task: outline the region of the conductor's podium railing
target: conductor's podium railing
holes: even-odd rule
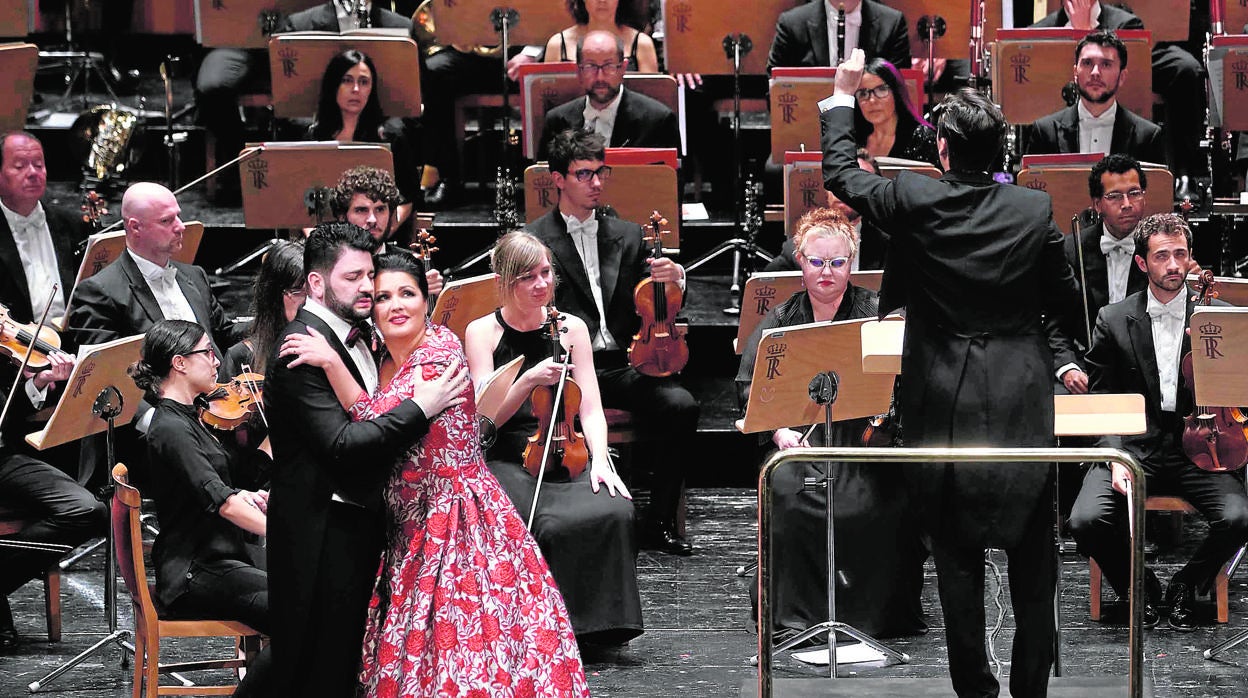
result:
[[[1138,462],[1126,452],[1116,449],[1091,448],[874,448],[845,447],[788,449],[776,453],[765,463],[759,477],[758,528],[757,626],[758,630],[756,697],[769,698],[773,695],[773,662],[772,567],[773,475],[778,468],[796,462],[822,461],[864,463],[1000,462],[1003,467],[1049,466],[1054,463],[1106,462],[1119,464],[1126,468],[1131,486],[1129,492],[1129,517],[1136,525],[1130,527],[1131,560],[1130,569],[1130,608],[1128,630],[1128,697],[1135,698],[1143,697],[1142,651],[1144,557],[1143,553],[1145,504],[1144,472]],[[836,679],[852,683],[869,681],[865,679]]]

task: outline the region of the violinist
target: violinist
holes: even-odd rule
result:
[[[240,621],[267,635],[270,631],[267,574],[249,542],[266,535],[268,492],[240,490],[230,478],[230,455],[200,420],[197,399],[216,388],[218,360],[205,329],[191,321],[163,320],[150,327],[143,340],[142,357],[127,370],[137,385],[157,400],[147,439],[151,469],[142,491],[155,500],[160,532],[151,550],[156,579],[154,600],[162,619],[219,618]],[[266,687],[268,648],[255,660],[234,695],[272,695]]]
[[[1149,495],[1178,495],[1190,502],[1207,520],[1210,531],[1186,565],[1173,576],[1162,599],[1160,582],[1151,569],[1146,571],[1145,626],[1156,626],[1163,608],[1169,608],[1168,624],[1177,631],[1191,631],[1205,620],[1195,615],[1194,596],[1209,590],[1220,568],[1248,538],[1248,500],[1242,471],[1212,472],[1198,468],[1182,450],[1183,418],[1193,407],[1192,387],[1180,380],[1180,357],[1191,348],[1186,332],[1193,307],[1186,285],[1192,233],[1180,216],[1162,213],[1144,218],[1135,229],[1135,264],[1148,275],[1148,287],[1100,310],[1086,359],[1093,393],[1139,393],[1145,396],[1146,433],[1138,436],[1104,436],[1098,445],[1121,448],[1134,456],[1144,468]],[[1126,473],[1120,466],[1101,465],[1090,468],[1072,510],[1070,526],[1081,552],[1097,561],[1114,590],[1125,599],[1128,593],[1129,563],[1127,522]]]
[[[673,283],[685,288],[685,269],[669,258],[648,259],[640,225],[598,214],[604,183],[611,171],[605,164],[605,142],[597,133],[568,130],[556,135],[548,146],[551,176],[560,194],[556,208],[525,227],[548,247],[556,276],[564,281],[556,288],[555,305],[563,312],[580,318],[588,327],[603,405],[630,411],[645,441],[637,446],[646,456],[635,461],[653,464],[651,502],[640,545],[676,555],[691,555],[694,547],[676,530],[676,516],[687,463],[694,459],[688,448],[696,429],[699,410],[697,402],[675,377],[656,378],[642,375],[629,365],[625,349],[640,324],[632,296],[637,283],[648,273],[654,282]]]
[[[539,544],[566,603],[576,636],[582,647],[620,645],[641,634],[643,626],[636,572],[634,509],[629,492],[612,467],[607,451],[607,434],[588,329],[579,317],[557,312],[560,347],[571,354],[571,372],[582,397],[576,414],[553,417],[570,421],[577,416],[590,453],[588,466],[576,475],[574,467],[548,466],[538,490],[536,477],[521,465],[524,446],[542,419],[532,411],[531,392],[558,383],[563,367],[554,357],[547,310],[555,295],[556,282],[546,246],[530,234],[516,231],[501,237],[492,253],[491,266],[497,275],[501,308],[470,323],[464,335],[469,371],[478,381],[519,355],[524,357],[520,375],[507,394],[495,421],[499,427],[498,441],[487,453],[487,464],[522,515],[527,518],[535,497],[538,501],[531,531]]]
[[[896,486],[900,466],[837,463],[833,465],[838,573],[838,619],[876,637],[887,637],[919,633],[925,629],[920,602],[925,554],[905,489]],[[794,325],[874,317],[879,310],[876,292],[850,284],[849,276],[859,239],[852,225],[838,209],[822,208],[809,211],[799,221],[793,238],[805,288],[768,312],[745,343],[736,380],[742,403],[748,399],[758,344],[765,330]],[[778,640],[827,619],[827,584],[826,507],[823,493],[803,490],[804,478],[825,476],[823,462],[808,462],[776,472],[775,539],[783,542],[776,550],[774,573],[783,581],[772,604]],[[820,425],[808,438],[798,429],[782,428],[770,435],[775,448],[859,445],[867,419],[837,422],[829,439]]]

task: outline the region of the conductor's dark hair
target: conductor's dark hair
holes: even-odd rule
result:
[[[624,43],[622,38],[619,34],[611,33],[615,41],[617,52],[616,60],[622,63],[624,62]],[[578,63],[582,62],[583,53],[582,49],[586,37],[590,32],[586,31],[576,42],[576,54]]]
[[[355,194],[363,194],[373,201],[386,203],[393,210],[401,203],[402,197],[390,173],[384,170],[368,166],[357,166],[346,171],[341,175],[330,197],[331,213],[338,219],[344,219],[349,210],[351,200]]]
[[[410,275],[415,281],[423,297],[428,301],[429,295],[428,282],[425,274],[426,270],[422,261],[410,252],[400,251],[392,251],[377,256],[374,261],[376,274],[379,275],[384,272],[401,272]]]
[[[1111,30],[1096,30],[1084,36],[1077,44],[1074,58],[1077,66],[1084,47],[1090,44],[1094,44],[1103,47],[1111,47],[1117,50],[1121,69],[1126,69],[1128,62],[1128,50],[1126,44]]]
[[[350,249],[362,251],[372,255],[379,244],[367,231],[353,224],[344,222],[330,222],[317,225],[305,241],[303,263],[305,276],[313,272],[328,275],[344,251]]]
[[[1123,174],[1134,170],[1138,175],[1141,189],[1147,190],[1147,177],[1139,162],[1134,158],[1128,155],[1120,153],[1113,153],[1103,158],[1095,164],[1090,172],[1088,182],[1089,194],[1092,199],[1098,199],[1105,194],[1102,175],[1106,173]]]
[[[0,168],[4,163],[4,159],[3,150],[10,138],[20,136],[27,138],[42,146],[42,141],[29,131],[21,130],[12,130],[0,133]]]
[[[337,103],[338,90],[346,73],[354,66],[362,63],[367,66],[372,77],[371,91],[359,118],[354,134],[343,134],[341,139],[374,142],[379,139],[378,131],[385,120],[379,101],[380,77],[371,59],[365,53],[352,49],[338,54],[331,58],[326,68],[321,84],[317,110],[310,130],[313,140],[332,140],[343,127],[342,113]]]
[[[1149,242],[1153,236],[1161,235],[1172,236],[1180,234],[1184,236],[1187,248],[1190,252],[1192,241],[1192,235],[1191,230],[1187,223],[1180,215],[1172,213],[1152,214],[1144,218],[1137,225],[1134,232],[1135,254],[1142,258],[1147,259]]]
[[[942,104],[942,111],[937,126],[937,137],[946,139],[948,151],[949,169],[953,171],[978,172],[987,172],[1000,153],[1004,144],[1007,125],[1000,109],[982,94],[969,88],[963,88],[946,97]]]
[[[181,320],[162,320],[153,325],[145,334],[141,349],[141,358],[128,367],[127,373],[139,388],[152,395],[159,394],[161,386],[172,369],[172,361],[175,356],[184,356],[193,351],[199,342],[207,333],[205,329],[197,323]]]
[[[304,246],[301,241],[279,241],[264,257],[260,270],[254,281],[250,308],[253,319],[248,337],[253,349],[252,367],[258,372],[262,372],[272,349],[286,324],[284,296],[287,292],[301,291],[305,289],[306,279],[303,266]]]
[[[637,3],[633,0],[620,0],[617,6],[614,21],[617,26],[627,25],[639,30],[644,26],[644,22],[637,11],[635,6]],[[576,23],[580,25],[587,25],[589,21],[589,16],[585,0],[566,0],[566,7]],[[580,54],[578,45],[578,57]]]
[[[585,131],[573,129],[568,129],[557,134],[553,137],[548,147],[548,157],[550,170],[567,176],[569,164],[575,160],[605,160],[605,141],[602,136],[593,131]]]

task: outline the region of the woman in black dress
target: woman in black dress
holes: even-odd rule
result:
[[[636,16],[633,0],[567,0],[567,8],[576,23],[549,38],[544,53],[543,62],[569,61],[577,62],[577,45],[590,31],[601,30],[615,34],[627,49],[624,58],[625,70],[629,72],[658,73],[658,59],[655,45],[651,37],[639,29],[645,23]]]
[[[303,243],[299,241],[279,241],[265,255],[259,271],[253,283],[250,310],[253,319],[246,337],[227,350],[224,361],[227,376],[237,376],[247,364],[253,372],[264,374],[268,358],[274,350],[276,341],[287,324],[292,321],[306,298],[305,277],[303,270]]]
[[[575,316],[562,314],[560,344],[571,352],[572,374],[582,393],[579,416],[590,454],[590,465],[574,479],[563,467],[551,468],[544,475],[531,532],[538,542],[564,598],[578,641],[584,645],[620,645],[643,632],[636,566],[635,514],[630,494],[614,470],[607,453],[607,430],[594,369],[591,343],[585,323]],[[521,466],[524,444],[537,425],[528,398],[533,388],[557,383],[562,367],[551,358],[553,349],[547,323],[547,307],[553,302],[555,282],[547,248],[529,233],[513,232],[501,237],[492,255],[492,267],[497,274],[502,308],[471,323],[465,333],[465,348],[470,372],[478,381],[517,356],[524,356],[521,372],[505,398],[496,417],[499,429],[496,443],[487,453],[487,464],[524,518],[528,519],[537,479]]]
[[[856,97],[855,112],[855,131],[858,147],[865,148],[872,157],[892,157],[926,162],[938,168],[940,164],[936,149],[935,130],[922,116],[911,100],[902,77],[897,68],[884,59],[875,58],[866,65]]]
[[[920,600],[925,552],[895,465],[836,463],[834,473],[838,619],[874,636],[887,637],[924,632]],[[748,398],[759,340],[767,330],[794,325],[875,317],[879,306],[876,293],[849,283],[851,265],[858,243],[854,230],[839,211],[815,208],[799,220],[794,239],[805,288],[769,312],[746,341],[736,381],[743,405]],[[775,505],[773,535],[778,544],[772,574],[777,580],[773,622],[779,632],[801,630],[827,620],[827,561],[825,501],[822,493],[803,490],[804,478],[823,478],[824,464],[812,462],[784,467],[774,475]],[[771,435],[772,444],[779,449],[822,445],[859,446],[867,419],[834,422],[832,435],[825,440],[822,425],[806,440],[798,429],[781,428]]]

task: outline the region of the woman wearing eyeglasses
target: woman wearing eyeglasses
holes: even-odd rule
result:
[[[859,148],[865,148],[872,157],[892,157],[923,161],[940,168],[936,147],[934,127],[925,120],[912,102],[901,75],[893,64],[881,58],[875,58],[866,65],[859,88],[856,93],[855,132]]]
[[[905,491],[898,487],[897,465],[836,463],[833,472],[838,571],[838,619],[878,638],[919,633],[925,629],[919,599],[922,587],[922,566],[927,554],[909,517]],[[758,344],[764,332],[778,327],[875,317],[878,309],[877,293],[850,284],[849,276],[858,241],[853,227],[838,210],[822,208],[809,211],[798,222],[794,238],[804,289],[769,311],[744,345],[736,381],[742,405],[748,400]],[[807,463],[778,470],[773,481],[776,494],[773,536],[779,542],[772,574],[786,581],[777,589],[772,611],[779,638],[827,620],[825,506],[822,493],[803,490],[804,479],[824,477],[823,463]],[[780,428],[770,436],[776,448],[859,445],[867,419],[836,422],[830,438],[824,438],[822,425],[807,438],[801,429]]]
[[[629,47],[624,58],[624,69],[629,72],[658,73],[657,54],[654,43],[650,36],[639,30],[645,24],[635,9],[633,0],[567,0],[567,8],[576,23],[551,37],[547,42],[543,62],[578,61],[577,46],[587,33],[596,30],[606,31],[618,36],[623,43]]]

